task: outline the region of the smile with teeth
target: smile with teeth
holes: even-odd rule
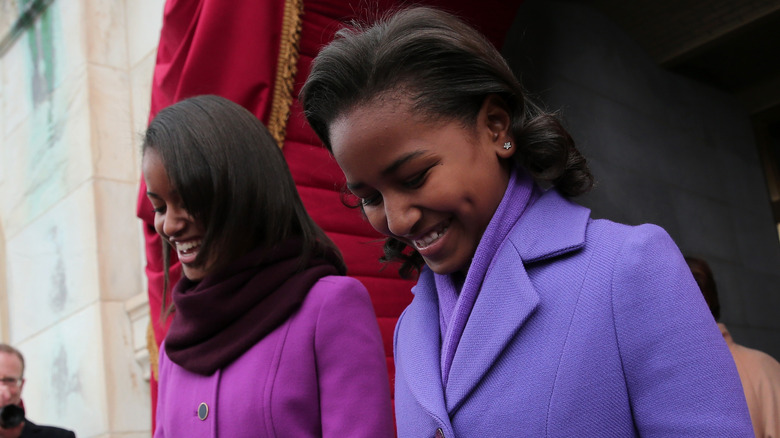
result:
[[[202,241],[200,240],[192,240],[194,241],[182,242],[175,242],[176,250],[181,254],[189,254],[193,252],[193,250],[197,250],[199,248]]]
[[[419,238],[413,240],[413,244],[416,249],[419,250],[425,249],[440,239],[446,232],[449,226],[450,222],[448,221],[440,225],[423,236]]]

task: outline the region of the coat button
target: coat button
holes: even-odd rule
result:
[[[198,417],[200,420],[204,420],[207,418],[208,414],[208,408],[207,403],[203,402],[199,405],[198,409],[197,414],[198,412]]]
[[[437,428],[435,435],[435,438],[445,438],[445,436],[443,431],[441,428]]]

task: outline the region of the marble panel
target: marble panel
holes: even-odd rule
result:
[[[129,63],[132,68],[150,53],[155,52],[159,41],[162,25],[165,0],[134,0],[126,2],[126,7]]]
[[[5,289],[7,284],[6,277],[6,242],[1,220],[0,222],[0,301],[0,340],[5,340],[9,339],[8,318],[8,297]]]
[[[34,43],[32,36],[28,36],[31,53],[38,53],[38,66],[47,79],[52,81],[51,90],[57,89],[61,85],[84,75],[87,67],[88,46],[87,42],[88,38],[85,19],[86,15],[85,2],[54,1],[35,23],[34,32],[27,33],[35,36]],[[41,49],[36,51],[36,44]]]
[[[52,92],[64,84],[84,75],[86,67],[86,43],[83,21],[83,2],[53,2],[35,21],[16,42],[14,49],[22,51],[21,62],[15,62],[15,68],[20,70],[18,78],[24,78],[25,84],[19,91],[22,98],[36,109],[47,101]]]
[[[137,192],[137,184],[98,179],[94,183],[97,242],[101,297],[105,300],[124,301],[142,291],[141,278],[143,274],[136,230],[140,227],[135,215],[135,207]]]
[[[125,0],[86,0],[85,5],[85,15],[84,20],[87,33],[87,54],[89,63],[112,67],[126,70],[128,65],[127,48],[127,42]]]
[[[135,153],[137,174],[140,178],[140,151],[143,135],[148,124],[151,105],[151,94],[154,69],[156,58],[156,52],[151,52],[146,56],[130,71],[132,110],[133,145]]]
[[[9,147],[13,160],[9,165],[14,167],[13,177],[7,178],[13,185],[3,212],[6,219],[6,232],[10,236],[49,209],[83,183],[91,178],[93,173],[92,156],[90,149],[90,118],[85,80],[85,75],[78,80],[68,83],[53,93],[50,99],[41,104],[34,110],[23,135],[15,135]]]
[[[123,303],[118,302],[104,303],[102,305],[102,323],[103,345],[105,357],[107,403],[110,431],[115,431],[145,433],[149,434],[151,427],[151,408],[150,391],[148,382],[144,377],[146,371],[135,359],[131,321]]]
[[[33,106],[30,91],[30,83],[31,79],[28,75],[27,60],[29,54],[27,46],[17,41],[0,60],[2,71],[0,86],[3,97],[1,102],[0,114],[3,120],[3,127],[2,136],[7,138],[25,120],[29,118]]]
[[[99,295],[99,280],[94,198],[93,187],[84,185],[15,235],[7,237],[7,288],[10,319],[10,338],[12,342],[18,342],[52,326],[75,312],[96,301]]]
[[[26,209],[27,205],[24,201],[24,193],[19,188],[24,178],[25,163],[26,159],[25,155],[30,135],[30,128],[29,119],[22,121],[19,125],[10,135],[3,137],[0,146],[0,193],[4,194],[0,198],[0,221],[3,225],[6,239],[12,237],[14,232],[20,228],[24,218],[28,216]],[[21,224],[15,226],[15,222]]]
[[[129,75],[126,71],[113,68],[94,65],[89,66],[89,110],[91,114],[92,151],[96,177],[117,180],[130,183],[136,181],[135,157],[131,132],[131,111]]]
[[[19,8],[16,0],[0,0],[0,35],[4,35],[9,32],[19,14]]]
[[[16,343],[26,358],[26,382],[23,393],[23,398],[29,419],[37,423],[61,426],[72,430],[80,437],[87,437],[109,432],[109,420],[106,393],[106,387],[114,383],[106,381],[107,368],[105,360],[104,346],[108,338],[104,339],[100,305],[95,302],[57,324],[50,327],[21,342]]]

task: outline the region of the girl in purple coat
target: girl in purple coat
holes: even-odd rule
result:
[[[402,437],[512,437],[751,436],[750,419],[734,363],[677,247],[663,230],[653,225],[631,227],[591,218],[588,210],[568,200],[589,190],[593,181],[585,160],[557,119],[527,100],[518,81],[494,47],[476,31],[446,12],[412,7],[369,27],[344,29],[318,54],[302,93],[306,118],[344,171],[348,189],[372,226],[386,236],[385,260],[401,262],[404,273],[422,267],[412,302],[397,322],[395,337],[395,400],[398,434]]]
[[[180,258],[184,277],[173,287],[173,320],[160,352],[156,437],[323,437],[394,436],[386,365],[379,330],[367,291],[357,280],[344,276],[345,267],[337,248],[306,213],[281,152],[262,123],[243,107],[218,96],[203,96],[186,99],[159,112],[147,130],[143,145],[143,172],[155,216],[155,229]]]

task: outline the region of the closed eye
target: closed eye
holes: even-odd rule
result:
[[[421,187],[424,183],[427,176],[429,172],[433,166],[427,168],[423,171],[417,174],[403,182],[404,187],[410,189],[415,189]]]
[[[380,194],[378,193],[377,193],[367,197],[360,197],[360,202],[363,207],[376,205],[380,203],[382,198]]]

